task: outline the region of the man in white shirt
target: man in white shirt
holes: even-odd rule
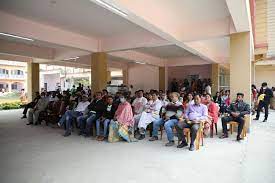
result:
[[[137,98],[133,101],[132,105],[134,114],[135,124],[135,130],[137,127],[137,125],[141,116],[142,111],[143,112],[148,101],[147,100],[144,96],[143,98],[143,90],[139,90],[137,93]]]
[[[157,119],[161,118],[160,117],[160,111],[162,106],[162,102],[158,99],[158,92],[154,91],[156,92],[151,93],[152,95],[152,103],[142,112],[138,125],[139,130],[140,134],[141,135],[137,138],[140,140],[144,139],[145,137],[146,129],[149,124]]]
[[[66,111],[67,112],[63,115],[65,115],[66,123],[66,129],[65,129],[66,131],[64,135],[64,137],[70,136],[71,134],[71,129],[72,131],[71,127],[73,119],[83,115],[83,114],[85,110],[88,106],[91,103],[88,100],[88,96],[86,95],[82,95],[82,100],[78,103],[77,107],[74,110]]]

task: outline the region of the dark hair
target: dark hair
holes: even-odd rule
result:
[[[96,91],[96,94],[100,94],[102,96],[103,95],[102,92],[98,91],[97,93]]]
[[[196,93],[196,95],[195,93],[193,97],[195,98],[197,96],[201,97],[202,96],[198,93]]]
[[[268,85],[266,84],[268,83],[264,82],[262,83],[262,87],[264,87]]]
[[[211,97],[212,97],[210,93],[206,93],[205,96],[207,96],[207,95]]]
[[[103,89],[102,92],[107,92],[107,93],[109,92],[105,89]]]
[[[113,99],[114,98],[110,95],[106,98],[109,99],[109,98]]]
[[[158,96],[159,94],[159,92],[155,90],[151,92],[151,96],[152,95],[154,94]]]
[[[240,96],[244,97],[244,94],[242,93],[237,93],[237,96]]]

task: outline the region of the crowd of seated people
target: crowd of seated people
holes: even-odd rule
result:
[[[188,145],[183,132],[184,128],[189,128],[191,140],[189,146],[190,152],[195,149],[194,144],[201,123],[204,127],[203,132],[206,136],[209,132],[209,128],[218,123],[219,111],[222,106],[221,100],[229,99],[229,90],[222,95],[217,94],[214,98],[207,91],[198,92],[194,91],[168,92],[153,90],[146,92],[138,89],[132,97],[131,92],[118,92],[114,95],[109,94],[107,90],[98,91],[92,95],[90,89],[85,91],[83,86],[79,85],[76,90],[75,86],[70,90],[61,92],[57,91],[53,92],[48,92],[36,93],[36,96],[32,102],[27,104],[23,112],[23,118],[27,117],[28,121],[27,125],[36,125],[41,123],[40,118],[41,113],[46,113],[47,118],[43,119],[50,123],[56,124],[65,130],[63,136],[68,138],[76,129],[79,135],[86,137],[96,135],[96,140],[114,142],[122,140],[130,142],[135,139],[142,140],[146,137],[146,132],[150,123],[152,126],[152,134],[148,141],[155,141],[159,139],[158,134],[160,129],[164,129],[166,133],[168,141],[165,146],[172,146],[175,144],[174,137],[175,129],[178,134],[179,145],[176,147],[182,148]],[[244,115],[250,113],[249,105],[243,102],[243,94],[238,92],[236,101],[230,104],[223,110],[230,115],[222,118],[223,135],[220,138],[227,138],[227,124],[230,120],[239,123],[238,129],[237,140],[242,140],[240,135],[244,125]],[[26,115],[28,110],[28,117]]]

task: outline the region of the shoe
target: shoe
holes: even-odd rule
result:
[[[141,134],[138,139],[139,140],[143,140],[145,137],[145,135],[143,134]]]
[[[58,127],[61,127],[61,124],[59,122],[57,123]]]
[[[175,145],[174,144],[176,143],[173,141],[169,141],[169,142],[164,145],[168,147]]]
[[[259,120],[259,118],[255,118],[252,120]]]
[[[33,125],[33,123],[28,123],[25,125]]]
[[[101,136],[96,139],[99,141],[104,141],[105,138],[102,136]]]
[[[153,136],[148,140],[150,141],[154,141],[158,140],[158,137],[157,136]]]
[[[176,147],[178,148],[182,148],[186,146],[188,146],[187,142],[183,141],[185,142],[183,142]]]
[[[69,131],[67,134],[67,132],[62,136],[67,137],[71,135],[71,134]]]
[[[243,138],[242,138],[238,136],[237,135],[237,139],[235,140],[240,141],[245,139]]]
[[[25,115],[20,118],[22,119],[27,118],[27,116]]]
[[[195,147],[192,143],[189,148],[189,151],[194,151],[195,149]]]
[[[224,135],[226,134],[223,135],[219,137],[221,139],[228,138],[228,135]]]
[[[267,122],[267,119],[264,119],[263,122]]]

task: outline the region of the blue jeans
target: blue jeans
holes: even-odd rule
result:
[[[73,118],[76,118],[82,115],[82,113],[77,111],[67,111],[65,112],[66,126],[66,133],[71,133],[72,128],[72,124]]]
[[[97,115],[93,114],[91,116],[87,118],[86,123],[86,127],[85,132],[87,135],[91,135],[91,131],[92,125],[96,120],[96,116]]]
[[[103,123],[104,123],[104,127],[103,136],[106,137],[107,137],[108,128],[110,121],[110,119],[105,119]],[[96,121],[96,132],[97,136],[100,136],[100,126],[101,120],[99,119],[97,120]]]
[[[158,137],[158,131],[161,125],[163,125],[165,121],[161,118],[158,119],[157,118],[154,122],[153,120],[153,129],[152,136]]]
[[[63,114],[58,123],[61,125],[59,126],[64,126],[64,125],[66,121],[66,116],[67,115]]]
[[[80,116],[77,118],[77,122],[80,129],[80,133],[83,133],[81,134],[85,133],[86,123],[86,121],[89,117],[89,115],[82,115],[84,116]]]
[[[167,136],[169,142],[174,141],[174,138],[173,127],[178,124],[178,119],[171,119],[167,121],[166,121],[164,125]]]

